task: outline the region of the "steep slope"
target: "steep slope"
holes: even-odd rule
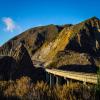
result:
[[[11,49],[12,51],[16,49],[16,48],[20,43],[20,41],[24,41],[25,43],[25,45],[29,52],[31,56],[35,53],[35,51],[39,49],[43,44],[45,41],[48,42],[49,42],[55,39],[61,30],[65,27],[70,26],[70,25],[63,26],[51,25],[47,25],[49,26],[44,26],[32,28],[26,31],[10,40],[6,43],[0,48],[0,54],[3,55],[9,55]]]
[[[97,60],[93,58],[93,57],[86,53],[81,53],[69,50],[70,51],[66,50],[68,51],[62,51],[57,53],[57,55],[53,58],[52,62],[47,66],[50,68],[57,68],[66,70],[75,71],[84,72],[95,73],[97,70],[97,66],[100,65],[96,63]]]
[[[70,42],[66,47],[66,49],[78,50],[78,51],[80,50],[84,52],[92,53],[92,54],[97,52],[100,51],[100,20],[98,18],[94,17],[92,18],[91,18],[81,23],[74,26],[72,30],[73,30],[73,34],[75,34],[75,35],[71,40],[70,38]]]
[[[60,51],[64,50],[66,46],[69,42],[69,38],[72,38],[73,36],[72,32],[70,31],[70,27],[68,28],[66,28],[62,30],[58,37],[54,40],[52,42],[43,44],[43,45],[40,49],[40,51],[39,49],[33,57],[34,60],[37,59],[41,61],[48,61],[52,59],[57,53],[59,51]]]
[[[23,77],[27,76],[31,78],[33,82],[36,82],[42,80],[42,82],[45,78],[45,73],[43,69],[41,68],[35,68],[33,65],[33,63],[27,50],[24,44],[22,42],[17,48],[16,46],[16,50],[13,52],[11,52],[13,57],[5,56],[0,56],[0,80],[15,80],[20,78]]]
[[[55,59],[60,59],[59,60],[59,63],[54,66],[62,66],[65,64],[67,65],[72,63],[78,65],[78,61],[74,59],[76,58],[75,57],[80,61],[81,61],[81,59],[79,55],[83,54],[87,54],[90,58],[92,57],[94,63],[97,62],[97,65],[95,63],[95,66],[100,66],[99,65],[99,60],[97,61],[98,57],[100,57],[100,21],[98,18],[94,17],[91,18],[80,23],[75,25],[71,25],[59,26],[51,25],[40,27],[33,28],[24,32],[18,36],[17,36],[9,41],[1,47],[0,53],[5,55],[9,54],[12,56],[10,52],[13,51],[15,51],[16,46],[20,44],[21,41],[23,41],[25,45],[31,56],[32,60],[41,61],[39,62],[44,62],[45,66],[53,62],[55,62]],[[64,56],[60,54],[61,58],[63,56],[65,59],[63,61],[59,58],[58,58],[57,54],[62,51],[63,52],[67,51],[67,50],[71,53],[74,63],[71,62],[71,60],[69,64],[68,62],[69,56],[67,59],[67,53],[65,53],[65,56]],[[90,65],[93,65],[94,67],[93,63],[91,64],[89,61],[87,62],[87,56],[84,56],[84,58],[82,62],[86,64],[85,62]],[[76,55],[73,54],[73,52],[75,53]],[[79,64],[82,65],[82,63]],[[72,52],[70,51],[74,51]],[[57,62],[58,60],[56,60]]]
[[[19,65],[20,66],[24,68],[33,68],[33,64],[30,56],[26,48],[22,42],[16,49],[13,53],[12,51],[13,54],[12,54],[15,59]]]
[[[33,57],[34,61],[35,59],[46,62],[50,62],[51,61],[52,63],[52,60],[56,55],[59,51],[68,50],[73,50],[79,52],[83,52],[88,53],[94,56],[97,54],[99,57],[100,55],[99,53],[100,49],[100,21],[98,18],[92,17],[94,18],[91,18],[83,22],[73,26],[65,28],[61,31],[56,39],[49,43],[42,44],[44,45],[37,51]]]
[[[33,66],[33,64],[30,57],[28,52],[24,45],[22,44],[20,44],[16,49],[14,52],[12,52],[13,57],[5,56],[0,56],[0,75],[1,79],[0,80],[6,80],[20,78],[22,76],[28,76],[32,78],[34,76],[32,76],[35,69]]]

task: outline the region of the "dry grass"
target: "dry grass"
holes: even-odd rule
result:
[[[96,97],[96,94],[93,88],[90,87],[90,88],[79,83],[72,83],[68,85],[67,84],[61,85],[59,85],[51,87],[46,83],[42,82],[44,81],[38,82],[35,84],[32,83],[30,78],[28,77],[23,77],[18,80],[14,81],[1,81],[0,84],[0,89],[3,97],[7,98],[12,97],[10,98],[14,97],[19,98],[21,100],[98,100],[94,97]],[[11,98],[10,100],[12,100]]]

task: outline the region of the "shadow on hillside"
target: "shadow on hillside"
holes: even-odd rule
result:
[[[44,79],[45,77],[45,70],[44,72],[43,68],[32,68],[30,69],[25,69],[27,70],[23,69],[22,69],[14,73],[13,74],[13,80],[15,80],[21,78],[22,76],[26,76],[31,78],[34,83],[36,83],[38,81],[46,80]]]
[[[69,71],[84,72],[91,73],[96,73],[98,69],[97,66],[89,65],[77,65],[73,64],[75,65],[68,65],[60,66],[59,69],[61,69]]]
[[[26,66],[20,66],[16,61],[16,60],[11,57],[5,56],[3,57],[1,57],[0,60],[0,80],[8,80],[6,81],[11,80],[15,80],[21,78],[22,76],[26,76],[31,78],[33,82],[36,82],[38,80],[39,81],[44,80],[45,76],[45,70],[44,72],[43,68],[35,68],[31,62],[32,65],[30,66],[29,67],[26,63]]]

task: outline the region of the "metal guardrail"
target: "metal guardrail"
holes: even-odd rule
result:
[[[74,72],[70,71],[66,71],[55,69],[45,69],[46,72],[59,76],[66,78],[68,78],[81,81],[89,83],[97,84],[97,74],[91,73],[75,72],[73,71]]]

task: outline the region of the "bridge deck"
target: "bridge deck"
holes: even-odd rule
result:
[[[97,84],[97,74],[92,73],[88,73],[78,72],[66,71],[55,69],[46,69],[45,68],[46,72],[59,76],[66,78],[72,79],[85,82],[95,84]]]

